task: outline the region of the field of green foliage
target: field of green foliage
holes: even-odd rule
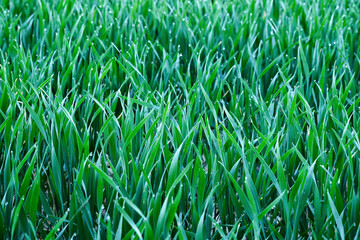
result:
[[[360,1],[353,0],[76,0],[0,0],[0,238],[11,239],[293,239],[360,239],[360,104]]]

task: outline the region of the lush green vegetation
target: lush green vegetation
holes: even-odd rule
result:
[[[360,3],[356,0],[246,0],[242,1],[220,0],[106,0],[96,1],[54,0],[1,0],[0,5],[0,234],[3,238],[23,239],[45,238],[104,239],[226,239],[360,239],[360,138],[359,53]]]

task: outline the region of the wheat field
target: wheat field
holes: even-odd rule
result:
[[[0,0],[0,237],[4,239],[294,239],[360,239],[360,73],[360,33],[360,3],[356,0],[101,0]]]

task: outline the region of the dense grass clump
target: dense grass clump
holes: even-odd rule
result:
[[[1,0],[0,8],[0,236],[6,239],[62,238],[85,239],[360,239],[360,73],[360,33],[360,3],[356,0],[190,0],[103,0],[99,1],[71,0]]]

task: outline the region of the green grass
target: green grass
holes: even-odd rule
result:
[[[360,239],[360,73],[360,3],[356,0],[190,0],[103,0],[99,1],[71,0],[0,0],[0,235],[5,239],[226,239]]]

